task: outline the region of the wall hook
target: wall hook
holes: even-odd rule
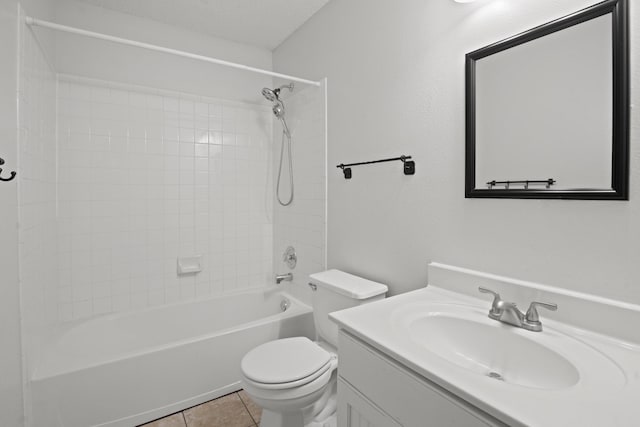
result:
[[[16,172],[14,171],[13,170],[10,174],[12,175],[8,178],[2,178],[0,175],[0,181],[8,182],[14,179],[16,175]],[[5,162],[4,159],[0,158],[0,165],[4,165]],[[0,168],[0,174],[2,174],[2,168]]]

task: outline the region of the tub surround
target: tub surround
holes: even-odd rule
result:
[[[637,397],[640,392],[640,335],[635,327],[640,320],[640,307],[541,285],[440,264],[429,264],[430,282],[426,288],[407,293],[370,305],[334,313],[330,316],[340,327],[343,335],[369,349],[383,359],[387,357],[437,389],[441,389],[450,399],[457,399],[488,417],[483,423],[533,426],[600,425],[632,426],[640,423],[640,410],[637,406]],[[498,352],[528,358],[527,352],[517,352],[521,344],[535,343],[553,351],[560,359],[564,358],[575,370],[561,366],[554,374],[551,367],[558,367],[559,359],[532,358],[530,370],[542,369],[538,375],[529,375],[529,367],[520,360],[504,360],[503,369],[516,371],[513,377],[500,381],[462,366],[466,361],[456,362],[456,355],[439,354],[448,346],[438,345],[436,337],[410,330],[413,320],[423,317],[437,318],[443,314],[459,318],[468,317],[506,338],[515,338],[517,342],[509,351],[507,341],[500,341]],[[533,332],[500,323],[487,317],[492,299],[477,292],[478,285],[498,291],[504,300],[519,302],[519,307],[526,307],[532,300],[558,303],[558,312],[539,312],[544,331]],[[482,346],[484,340],[469,336],[466,340]],[[486,367],[490,368],[499,361],[490,359]]]
[[[59,283],[56,298],[49,299],[48,304],[55,304],[59,323],[114,312],[119,312],[199,299],[268,284],[272,276],[272,190],[264,182],[269,180],[271,153],[271,114],[268,106],[233,101],[65,75],[59,77],[58,104],[58,189]],[[200,256],[202,271],[186,275],[177,275],[177,258]]]
[[[239,358],[252,346],[291,335],[313,337],[310,309],[294,299],[310,300],[310,291],[287,287],[292,304],[286,314],[279,313],[280,301],[272,304],[274,256],[293,242],[302,255],[296,278],[325,269],[326,85],[308,90],[300,83],[287,101],[293,140],[295,172],[298,195],[290,210],[275,212],[273,205],[274,145],[272,108],[260,96],[260,88],[275,86],[273,78],[71,35],[63,35],[24,24],[26,16],[271,70],[272,50],[193,32],[193,28],[178,28],[168,24],[73,0],[10,1],[0,7],[5,63],[2,101],[6,101],[0,154],[6,161],[5,172],[19,171],[14,182],[2,184],[4,250],[1,261],[7,306],[3,311],[7,352],[0,366],[6,398],[0,408],[0,425],[52,426],[134,425],[238,389]],[[202,256],[199,268],[177,270],[176,258]],[[246,294],[264,296],[247,302]]]

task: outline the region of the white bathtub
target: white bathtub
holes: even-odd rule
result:
[[[304,335],[313,338],[312,308],[289,296],[272,290],[262,289],[199,301],[129,313],[109,315],[93,319],[72,327],[55,339],[34,371],[31,382],[33,427],[134,426],[209,400],[239,389],[241,358],[248,350],[266,341],[284,337]],[[292,303],[284,313],[279,306],[285,297]]]

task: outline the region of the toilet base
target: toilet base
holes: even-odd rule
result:
[[[336,413],[334,413],[327,418],[321,421],[315,421],[315,420],[306,425],[305,427],[337,427],[337,418]]]
[[[335,412],[326,418],[321,420],[315,419],[304,425],[304,422],[302,413],[278,413],[263,409],[261,418],[260,427],[302,427],[300,426],[309,427],[337,427],[337,418]]]
[[[260,423],[260,427],[299,427],[304,425],[303,416],[301,412],[287,413],[274,412],[266,409],[263,409]]]
[[[327,414],[324,412],[312,420],[312,421],[305,425],[305,427],[337,427],[337,414],[334,407],[334,411],[330,414],[321,418],[322,415]]]
[[[331,379],[325,388],[317,395],[312,397],[313,404],[302,408],[298,411],[288,412],[284,411],[280,412],[271,410],[263,406],[263,411],[260,424],[260,427],[336,427],[337,389],[337,370],[334,370],[331,375]],[[258,398],[253,398],[258,404],[267,402],[262,401]]]

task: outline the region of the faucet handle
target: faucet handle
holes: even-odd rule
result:
[[[498,306],[498,304],[502,301],[500,296],[499,293],[498,293],[494,291],[483,287],[479,287],[478,290],[482,293],[487,293],[493,295],[494,299],[493,300],[491,309],[490,314],[497,315],[498,315],[500,310]]]
[[[530,323],[539,323],[539,317],[538,312],[536,307],[542,307],[552,311],[556,311],[558,307],[557,308],[557,304],[534,301],[530,304],[525,316],[525,320]]]

